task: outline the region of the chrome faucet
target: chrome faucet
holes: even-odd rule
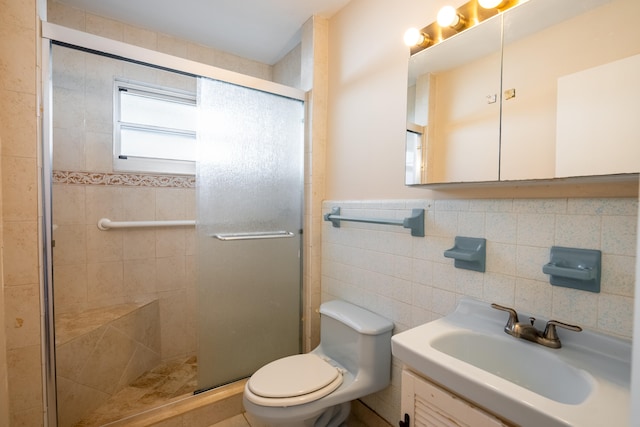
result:
[[[509,313],[509,318],[504,328],[506,333],[515,337],[520,338],[537,343],[550,348],[561,348],[561,343],[557,334],[556,327],[560,327],[578,332],[583,330],[580,326],[568,324],[554,320],[549,320],[546,325],[544,331],[538,330],[534,325],[536,319],[533,317],[529,317],[529,323],[519,322],[517,312],[512,308],[507,307],[492,303],[490,307],[500,310],[505,311]]]

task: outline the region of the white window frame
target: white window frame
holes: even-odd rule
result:
[[[195,132],[186,132],[181,130],[168,128],[160,128],[133,123],[124,123],[121,119],[121,99],[120,92],[125,91],[134,91],[153,98],[197,105],[197,98],[195,93],[117,78],[114,81],[114,103],[113,167],[114,171],[139,172],[146,172],[167,174],[196,175],[196,161],[164,159],[151,156],[146,157],[126,156],[122,155],[121,138],[122,128],[139,129],[152,132],[164,133],[187,134],[196,138]]]

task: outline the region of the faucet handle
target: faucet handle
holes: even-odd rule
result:
[[[504,306],[494,303],[492,303],[491,306],[492,308],[508,312],[509,314],[509,318],[505,327],[505,330],[512,330],[514,327],[519,321],[517,313],[513,308],[508,307]]]
[[[581,327],[577,325],[568,324],[566,323],[554,320],[548,320],[547,324],[543,333],[543,338],[550,340],[559,340],[556,329],[556,326],[564,328],[570,330],[578,332],[582,331]]]

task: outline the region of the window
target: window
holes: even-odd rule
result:
[[[114,112],[114,170],[186,174],[195,174],[197,117],[196,94],[121,80],[116,80],[114,86],[115,93]]]

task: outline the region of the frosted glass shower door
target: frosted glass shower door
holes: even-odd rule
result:
[[[275,359],[300,352],[301,316],[301,236],[303,184],[303,132],[304,104],[300,101],[201,77],[198,84],[199,109],[197,192],[199,342],[198,359],[198,390],[204,390],[249,376],[260,367]]]

